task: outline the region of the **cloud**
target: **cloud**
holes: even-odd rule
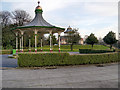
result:
[[[95,32],[96,36],[100,37],[104,38],[103,37],[111,31],[114,31],[112,32],[116,33],[116,37],[118,40],[118,25],[113,25],[106,27],[102,29],[100,29]]]
[[[87,11],[88,12],[89,12],[100,15],[107,16],[113,16],[118,14],[117,9],[118,11],[118,7],[117,2],[119,0],[106,0],[106,2],[104,2],[104,0],[103,1],[101,0],[102,1],[96,0],[40,0],[41,3],[40,4],[42,7],[45,13],[48,12],[54,11],[60,9],[64,9],[62,8],[69,7],[71,9],[75,3],[76,6],[76,4],[80,5],[78,4],[82,5],[79,3],[84,2],[84,4],[85,2],[84,7]],[[39,0],[2,0],[2,2],[8,2],[13,4],[11,5],[13,10],[16,9],[22,9],[26,10],[30,12],[33,17],[34,15],[32,14],[34,10],[37,5],[37,1]]]
[[[118,2],[120,0],[59,0],[61,1],[74,2]],[[37,2],[38,0],[1,0],[3,2]],[[55,0],[45,0],[48,1],[57,1]],[[43,0],[39,0],[40,1],[41,1]]]
[[[40,0],[41,1],[40,5],[43,9],[43,17],[44,17],[46,21],[50,22],[51,24],[66,28],[70,25],[74,28],[79,28],[79,31],[82,36],[83,37],[85,36],[83,35],[88,35],[91,33],[95,33],[96,36],[101,37],[105,36],[108,32],[112,30],[117,33],[117,26],[113,25],[117,22],[118,8],[117,6],[118,0]],[[7,2],[11,4],[11,11],[13,11],[16,9],[21,9],[25,10],[30,13],[30,14],[33,18],[35,14],[34,12],[36,5],[37,7],[37,2],[38,0],[2,0],[2,2]]]
[[[79,32],[83,39],[85,35],[90,35],[91,33],[96,34],[94,35],[98,38],[102,37],[100,38],[104,38],[104,36],[106,36],[110,31],[114,31],[112,32],[116,33],[116,37],[118,40],[118,26],[116,25],[111,26],[113,25],[109,26],[108,26],[104,28],[98,29],[97,30],[94,28],[89,29],[89,32],[88,29],[84,28],[80,28],[79,31]]]
[[[33,0],[35,1],[31,0],[27,1],[28,0],[2,0],[2,3],[9,3],[10,6],[8,6],[12,9],[9,11],[13,11],[17,9],[21,9],[25,10],[30,13],[33,18],[34,16],[34,12],[35,8],[38,4],[36,3],[39,1],[35,0],[37,1]],[[61,8],[63,8],[69,6],[71,3],[72,5],[72,3],[68,1],[67,3],[65,0],[40,0],[41,4],[40,2],[40,5],[42,8],[44,12],[45,13],[46,13],[57,10]],[[3,8],[5,8],[4,6]]]
[[[104,2],[101,2],[97,3],[86,3],[84,8],[89,12],[103,16],[117,16],[118,14],[118,3],[116,2],[111,2],[107,3],[109,2],[104,3],[106,2],[102,3]]]

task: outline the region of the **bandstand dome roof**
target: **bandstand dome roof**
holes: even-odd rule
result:
[[[41,9],[41,10],[43,9],[39,6],[37,6],[36,9]]]
[[[30,29],[34,28],[34,29],[38,29],[38,30],[43,29],[42,31],[44,30],[45,32],[48,32],[48,30],[53,30],[53,32],[57,33],[56,32],[59,32],[60,31],[60,32],[63,32],[65,30],[64,28],[56,27],[56,26],[52,25],[45,20],[44,19],[42,15],[43,10],[42,9],[41,6],[39,6],[39,4],[40,2],[38,1],[38,6],[35,8],[35,16],[34,19],[30,22],[26,24],[24,26],[17,27],[15,29],[20,29],[20,30],[30,30]],[[47,31],[46,30],[47,30]]]
[[[43,12],[42,8],[38,5],[35,10],[35,12],[36,14],[34,19],[29,23],[24,26],[50,26],[48,27],[54,26],[50,24],[46,21],[44,19],[42,16],[42,12]]]

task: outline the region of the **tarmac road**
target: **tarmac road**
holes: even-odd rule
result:
[[[4,67],[13,68],[14,66],[14,68],[18,66],[17,63],[17,59],[9,58],[8,59],[8,55],[0,55],[0,67]]]
[[[3,81],[2,84],[3,88],[118,88],[118,64],[113,64],[109,65],[105,65],[104,67],[97,67],[93,65],[87,66],[75,66],[59,67],[56,69],[47,69],[43,68],[37,69],[17,69],[13,68],[3,69],[2,72],[2,77]]]

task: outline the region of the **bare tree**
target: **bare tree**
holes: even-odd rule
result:
[[[25,24],[26,23],[31,21],[31,16],[29,15],[30,14],[23,10],[16,10],[12,12],[13,17],[12,15],[12,17],[14,21],[17,26],[21,26]]]
[[[71,30],[73,31],[68,32],[68,36],[67,34],[68,40],[66,41],[70,44],[71,50],[72,52],[73,50],[73,46],[74,44],[78,44],[78,43],[81,38],[81,36],[79,34],[78,29],[74,28],[74,29]]]
[[[2,27],[6,26],[11,23],[11,13],[7,11],[3,11],[1,12],[0,13],[0,22],[2,26]]]

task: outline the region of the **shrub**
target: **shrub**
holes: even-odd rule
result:
[[[106,53],[111,52],[115,52],[115,50],[99,50],[87,49],[79,49],[79,53],[83,53],[87,54],[92,53]]]
[[[8,45],[7,44],[6,49],[12,49],[14,48],[10,45]]]
[[[22,53],[18,54],[18,65],[21,67],[33,67],[48,66],[53,66],[68,65],[74,65],[89,64],[100,64],[105,63],[116,62],[120,61],[120,57],[118,57],[120,54],[120,53],[118,54],[119,53],[106,54],[108,53],[104,54],[100,54],[88,55],[69,55],[69,53],[35,53],[37,54],[33,53]]]

